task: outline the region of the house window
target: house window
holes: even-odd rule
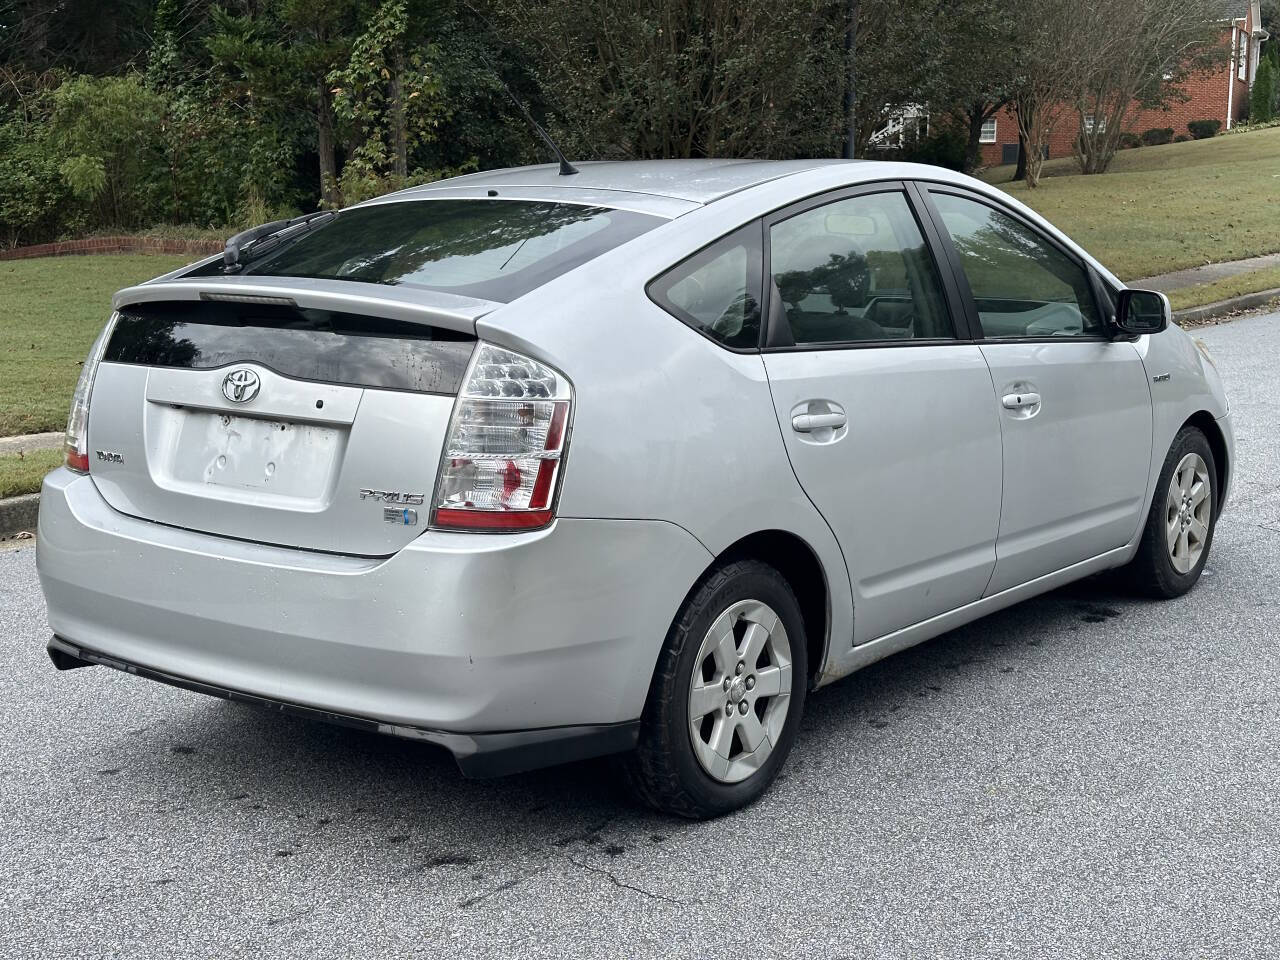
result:
[[[997,120],[993,118],[984,121],[981,127],[979,141],[980,143],[989,144],[997,142]]]
[[[1094,114],[1087,114],[1084,118],[1084,131],[1089,134],[1105,132],[1106,128],[1106,122],[1105,118],[1095,120]]]
[[[1241,31],[1238,46],[1238,54],[1237,77],[1240,80],[1245,80],[1247,75],[1247,68],[1249,47],[1249,43],[1245,34]]]

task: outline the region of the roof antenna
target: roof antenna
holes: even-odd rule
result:
[[[522,101],[518,99],[503,80],[501,76],[488,59],[482,55],[480,57],[496,78],[510,100],[514,103],[542,141],[550,150],[559,162],[559,176],[569,176],[579,173],[578,169],[571,164],[549,135],[534,119]]]

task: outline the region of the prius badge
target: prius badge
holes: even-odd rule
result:
[[[258,395],[261,384],[259,376],[252,370],[241,368],[228,373],[222,382],[222,392],[227,400],[237,403],[243,403],[251,401]]]

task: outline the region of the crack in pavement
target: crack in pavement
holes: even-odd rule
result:
[[[458,901],[458,907],[465,909],[475,906],[497,894],[511,889],[545,872],[548,868],[544,866],[537,869],[498,884],[487,892]]]
[[[605,876],[617,887],[635,892],[653,900],[681,906],[688,905],[683,901],[636,886],[622,881],[610,870],[592,865],[584,861],[579,861],[570,856],[563,857],[573,865],[585,870]]]

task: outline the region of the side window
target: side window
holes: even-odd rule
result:
[[[933,200],[956,249],[975,300],[985,338],[1061,337],[1098,335],[1103,331],[1087,270],[1034,231],[985,204],[950,194],[932,193]]]
[[[760,226],[757,222],[732,233],[690,257],[651,282],[646,289],[653,300],[678,319],[714,340],[733,348],[755,347],[759,345],[761,321],[761,275]]]
[[[903,192],[887,192],[848,198],[805,211],[773,225],[770,230],[771,279],[797,344],[844,343],[956,337],[931,255]]]

